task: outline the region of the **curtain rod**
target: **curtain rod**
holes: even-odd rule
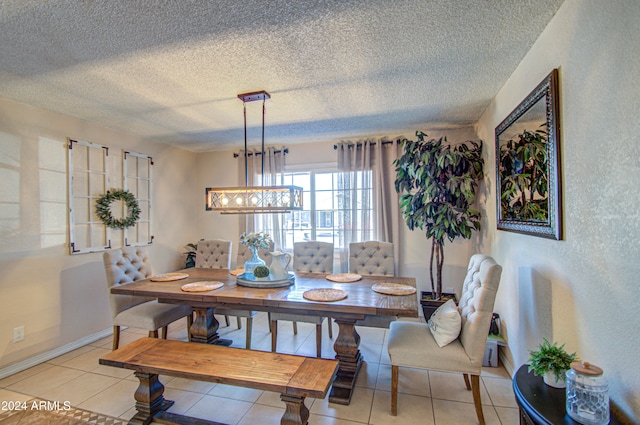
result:
[[[285,155],[289,153],[287,148],[283,149],[274,151],[274,153],[282,153]],[[262,152],[251,152],[247,153],[247,156],[258,155],[262,155]],[[240,153],[233,153],[233,157],[236,158],[240,156]]]
[[[401,143],[401,140],[399,139],[391,141],[388,140],[386,141],[381,141],[382,145],[397,143]],[[362,142],[357,142],[347,146],[350,148],[354,146],[358,147],[362,146]],[[335,151],[336,150],[338,149],[338,145],[336,144],[335,143],[333,147]],[[376,145],[377,142],[373,142],[369,144],[372,146]]]

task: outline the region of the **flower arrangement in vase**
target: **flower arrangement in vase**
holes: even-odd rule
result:
[[[252,257],[244,263],[244,278],[255,278],[254,273],[254,269],[259,266],[266,266],[266,264],[258,255],[258,249],[269,249],[270,245],[274,242],[268,233],[260,232],[253,232],[249,233],[245,232],[240,237],[240,243],[248,248],[252,252]]]

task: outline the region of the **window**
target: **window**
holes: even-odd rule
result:
[[[104,146],[93,143],[82,141],[69,140],[68,146],[69,202],[68,210],[69,214],[70,250],[71,254],[75,254],[105,250],[110,248],[110,229],[105,226],[96,215],[94,205],[98,198],[106,191],[108,179],[108,149]]]
[[[137,198],[141,213],[140,217],[133,227],[125,229],[125,245],[146,245],[151,244],[153,239],[151,213],[152,167],[153,163],[152,158],[147,155],[134,152],[129,152],[125,151],[123,159],[123,173],[124,189],[128,190]]]
[[[357,189],[351,189],[341,181],[344,173],[323,171],[288,172],[277,178],[285,185],[295,185],[303,188],[303,211],[298,211],[282,214],[281,230],[282,250],[292,250],[294,242],[314,240],[332,243],[337,250],[341,245],[347,231],[351,233],[350,241],[361,241],[364,235],[369,235],[372,228],[372,211],[371,207],[363,209],[363,197],[372,197],[372,189],[370,183],[358,185]],[[371,171],[357,172],[358,181],[365,182],[371,182]],[[273,234],[275,230],[273,225],[265,224],[274,222],[266,219],[258,229]],[[356,199],[355,206],[352,199]]]

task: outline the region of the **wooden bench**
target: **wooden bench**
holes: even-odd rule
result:
[[[128,423],[146,425],[153,421],[164,423],[187,424],[218,424],[214,422],[174,414],[165,411],[175,402],[163,398],[164,387],[157,378],[160,374],[170,376],[225,384],[281,393],[281,399],[285,404],[286,409],[280,423],[284,425],[307,425],[309,410],[304,404],[305,397],[321,398],[325,397],[338,367],[337,360],[310,358],[300,356],[233,348],[221,346],[151,338],[142,338],[99,358],[99,364],[134,370],[140,384],[134,395],[137,413]]]

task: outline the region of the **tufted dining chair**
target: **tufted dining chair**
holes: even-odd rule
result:
[[[365,276],[395,276],[394,245],[390,242],[366,241],[350,243],[349,248],[349,272]],[[367,315],[365,319],[357,321],[355,325],[360,326],[382,328],[389,328],[390,323],[397,319],[393,316],[387,316]]]
[[[119,346],[120,332],[120,326],[147,329],[150,337],[158,338],[158,329],[162,328],[162,338],[166,339],[168,324],[186,316],[188,328],[192,326],[192,308],[185,306],[163,304],[152,298],[115,294],[111,294],[110,288],[151,277],[152,271],[147,251],[144,247],[125,247],[104,252],[103,259],[109,293],[109,300],[113,324],[113,340],[112,347],[115,351]]]
[[[333,272],[333,244],[324,242],[314,241],[298,242],[294,243],[293,268],[295,272],[321,273],[325,273],[329,274]],[[312,323],[316,325],[316,354],[319,359],[321,355],[322,329],[322,324],[325,318],[316,316],[310,316],[299,314],[277,313],[271,313],[272,352],[276,352],[277,336],[277,321],[282,320],[293,321],[294,330],[294,334],[297,334],[297,327],[296,322]],[[328,324],[328,333],[330,338],[333,338],[331,321],[329,317]]]
[[[230,269],[232,242],[220,239],[212,239],[198,241],[196,253],[196,268],[215,268]],[[226,324],[229,327],[229,316],[236,316],[238,328],[241,329],[241,317],[246,318],[246,348],[251,349],[251,336],[252,332],[253,318],[257,313],[253,311],[222,308],[215,308],[215,314],[224,315]]]
[[[434,326],[430,329],[429,324],[400,321],[391,323],[388,340],[388,350],[392,366],[392,396],[391,407],[392,415],[397,415],[398,376],[399,366],[431,370],[462,373],[467,390],[471,390],[478,420],[481,425],[485,424],[480,397],[480,376],[485,348],[497,290],[498,290],[502,267],[498,265],[491,256],[480,254],[476,254],[471,257],[462,290],[458,308],[461,318],[461,326],[459,335],[453,342],[440,347],[431,333],[439,329]],[[468,382],[471,374],[471,383]]]

